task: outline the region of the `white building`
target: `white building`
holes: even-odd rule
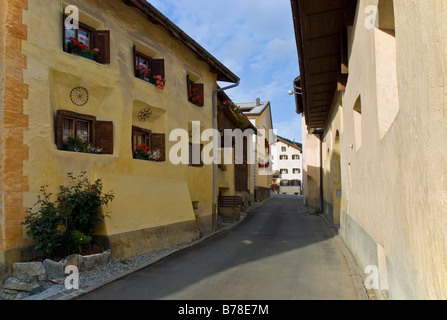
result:
[[[277,137],[277,141],[271,146],[272,163],[273,162],[272,168],[274,173],[273,178],[272,188],[274,192],[278,192],[281,194],[288,194],[292,195],[301,194],[302,188],[302,148],[301,148],[295,144],[285,140],[280,137]]]

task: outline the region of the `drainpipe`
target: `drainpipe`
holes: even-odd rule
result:
[[[213,189],[212,212],[212,228],[214,232],[217,228],[217,182],[218,156],[218,138],[217,134],[218,130],[217,125],[217,93],[229,89],[239,86],[240,80],[241,79],[237,79],[237,83],[223,88],[218,88],[212,92],[212,98],[213,120],[213,163]]]

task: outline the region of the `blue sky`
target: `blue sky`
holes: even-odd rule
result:
[[[301,133],[301,116],[295,113],[295,98],[287,94],[292,88],[293,81],[299,74],[298,58],[294,33],[290,1],[286,0],[173,0],[148,0],[152,5],[191,37],[241,79],[240,86],[226,91],[227,95],[235,102],[251,102],[259,98],[264,101],[271,101],[273,124],[279,135],[294,141],[302,142]],[[229,85],[224,83],[218,83],[222,86]]]

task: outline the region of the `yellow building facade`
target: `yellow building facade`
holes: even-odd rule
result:
[[[191,166],[188,162],[175,165],[170,160],[170,149],[180,141],[180,137],[169,135],[176,128],[190,133],[195,121],[200,122],[201,131],[213,127],[212,96],[218,81],[236,83],[239,79],[199,45],[145,1],[102,1],[98,0],[48,1],[7,0],[0,3],[0,87],[2,116],[1,131],[1,179],[2,203],[0,215],[1,236],[0,257],[1,275],[10,274],[12,262],[26,260],[30,242],[22,225],[26,210],[35,204],[41,185],[48,185],[51,192],[57,193],[59,186],[67,184],[67,174],[85,171],[91,180],[102,179],[105,191],[112,190],[115,195],[114,201],[106,208],[110,216],[95,234],[111,249],[114,256],[123,258],[178,243],[190,241],[211,230],[213,170],[211,166]],[[86,139],[102,149],[99,154],[66,151],[63,146],[67,137],[74,135]],[[96,47],[100,50],[94,60],[74,54],[69,48],[69,38],[73,36],[79,41],[89,42],[91,48]],[[136,148],[142,141],[162,152],[157,162],[135,159]],[[167,80],[164,86],[159,86],[148,78],[139,78],[136,72],[143,64]],[[79,13],[79,29],[66,31],[74,13]],[[193,103],[189,96],[194,87],[202,93],[201,101]]]
[[[326,1],[315,1],[311,8],[308,1],[292,1],[297,39],[301,70],[302,102],[306,133],[315,135],[321,141],[322,197],[322,208],[334,224],[338,226],[340,234],[366,275],[372,275],[364,286],[375,291],[379,299],[446,299],[447,255],[446,229],[447,187],[445,182],[447,151],[445,142],[447,135],[446,71],[441,67],[446,63],[447,25],[445,18],[447,5],[444,1],[381,0],[335,1],[328,7]],[[317,32],[320,38],[325,38],[327,46],[318,48]],[[329,15],[335,23],[330,26],[326,22]],[[313,102],[318,99],[325,102],[319,106]]]

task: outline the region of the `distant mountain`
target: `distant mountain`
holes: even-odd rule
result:
[[[302,148],[302,143],[296,142],[286,138],[282,137],[278,135],[277,137],[282,139],[301,148]]]

